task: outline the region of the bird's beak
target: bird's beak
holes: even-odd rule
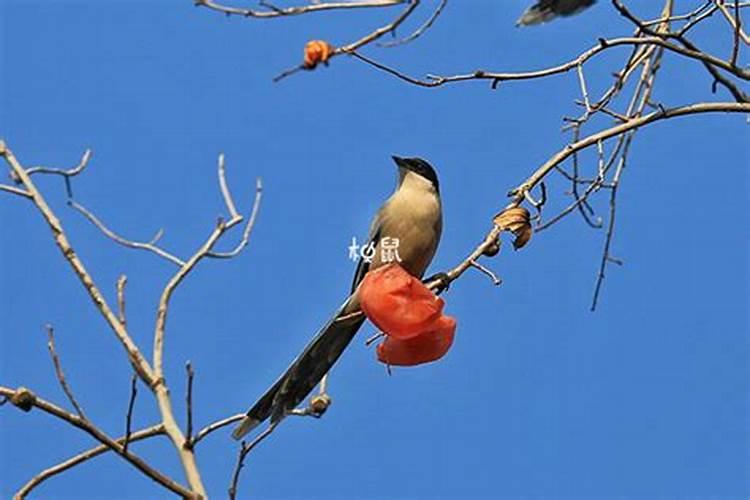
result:
[[[404,158],[397,156],[393,155],[392,158],[398,167],[406,169],[410,169],[409,161]]]

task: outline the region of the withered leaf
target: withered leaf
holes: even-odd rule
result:
[[[505,210],[497,215],[495,217],[493,222],[497,225],[504,231],[509,231],[513,233],[515,237],[513,243],[514,249],[519,249],[526,245],[531,238],[533,231],[530,219],[530,214],[528,210],[522,207],[514,207]]]

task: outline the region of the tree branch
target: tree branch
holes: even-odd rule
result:
[[[102,315],[127,353],[132,365],[141,378],[149,385],[153,384],[155,380],[152,369],[130,337],[124,325],[120,322],[69,242],[61,223],[34,184],[30,176],[2,140],[0,140],[0,154],[9,166],[13,175],[30,195],[31,199],[50,228],[55,242],[65,259],[69,264],[89,295],[96,308]]]
[[[393,47],[405,44],[410,42],[421,36],[423,34],[431,27],[441,14],[446,6],[447,6],[448,0],[441,0],[440,2],[429,18],[417,29],[408,36],[404,38],[386,42],[378,43],[378,46],[385,47]]]
[[[129,444],[131,440],[132,426],[132,417],[134,409],[135,402],[137,395],[137,377],[134,373],[131,379],[130,394],[126,415],[126,430],[124,438],[123,445],[124,450],[127,450]]]
[[[207,436],[215,431],[232,424],[240,421],[246,416],[243,412],[239,414],[236,414],[214,422],[206,426],[199,431],[195,436],[192,442],[193,446],[194,446],[200,441]]]
[[[263,188],[261,179],[257,177],[255,196],[250,215],[244,227],[241,239],[233,250],[226,252],[209,251],[207,256],[213,258],[231,258],[237,256],[248,244],[250,235],[254,227],[257,217],[259,211]],[[238,222],[242,220],[241,215]]]
[[[390,7],[404,3],[405,0],[368,0],[344,2],[326,2],[312,3],[308,5],[302,6],[282,8],[272,7],[267,3],[264,4],[270,9],[265,11],[253,9],[241,8],[225,6],[211,0],[193,0],[196,6],[203,7],[229,15],[234,15],[246,17],[262,19],[300,15],[309,13],[334,10],[342,10]]]
[[[8,185],[0,184],[0,191],[3,191],[20,196],[25,198],[32,199],[31,194],[27,191]]]
[[[430,88],[437,87],[447,84],[467,81],[482,80],[491,81],[494,88],[499,82],[537,79],[568,72],[579,67],[590,59],[612,47],[623,46],[659,46],[686,57],[720,68],[746,80],[750,80],[750,71],[734,66],[727,62],[701,51],[682,47],[671,43],[658,36],[646,37],[625,37],[610,39],[601,39],[599,44],[582,53],[574,59],[565,63],[540,70],[520,72],[498,72],[479,70],[470,73],[458,74],[450,76],[443,76],[428,74],[425,80],[413,77],[378,62],[357,52],[350,53],[355,57],[370,65],[402,80],[415,85]]]
[[[244,461],[247,455],[261,442],[266,438],[275,430],[277,423],[275,423],[270,425],[253,440],[248,444],[243,440],[241,444],[236,465],[233,473],[228,491],[229,499],[234,500],[236,499],[238,482],[240,473],[244,465]]]
[[[27,497],[30,492],[45,481],[55,476],[102,454],[113,449],[105,443],[100,445],[86,450],[58,464],[48,468],[42,471],[22,486],[14,496],[14,500],[21,500]],[[164,434],[163,426],[158,424],[132,433],[129,440],[133,442]],[[115,440],[115,442],[124,446],[126,435]]]
[[[47,323],[46,328],[48,339],[47,345],[54,367],[57,379],[63,391],[72,405],[75,409],[77,413],[81,418],[86,419],[85,413],[84,413],[82,408],[78,403],[65,377],[58,354],[57,355],[54,339],[54,332],[53,327]]]
[[[83,206],[70,198],[67,203],[80,213],[107,237],[121,245],[130,248],[144,250],[151,252],[169,261],[178,266],[185,265],[182,260],[170,253],[155,245],[163,235],[163,230],[158,230],[154,237],[149,242],[138,242],[124,238],[108,228],[104,223],[91,212]]]
[[[33,406],[82,430],[107,447],[122,457],[137,469],[156,482],[184,498],[195,499],[199,498],[189,490],[157,470],[131,451],[125,449],[122,443],[111,438],[88,420],[77,415],[70,413],[59,407],[37,396],[27,389],[14,390],[4,386],[0,386],[0,395],[7,397],[12,401],[19,396],[19,391],[24,390],[23,406],[15,404],[23,409]],[[20,500],[23,496],[15,497]]]

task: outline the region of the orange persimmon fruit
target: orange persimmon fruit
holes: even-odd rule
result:
[[[380,361],[389,365],[412,366],[437,360],[446,354],[453,342],[456,326],[455,318],[443,315],[444,301],[438,297],[418,279],[411,275],[398,264],[394,263],[377,269],[366,274],[359,288],[360,307],[368,318],[386,335],[386,339],[377,348],[377,356]]]
[[[430,328],[442,313],[444,302],[416,278],[408,273],[398,264],[392,263],[367,273],[359,288],[360,306],[367,317],[381,330],[393,338],[407,339],[415,336]]]
[[[456,327],[456,322],[453,317],[441,315],[431,330],[422,332],[418,335],[407,339],[400,339],[393,337],[388,337],[376,347],[378,360],[388,365],[403,366],[411,366],[431,362],[442,358],[450,348],[454,339]]]
[[[320,63],[326,63],[334,52],[335,48],[327,42],[322,40],[311,40],[305,44],[303,66],[306,69],[313,69]]]

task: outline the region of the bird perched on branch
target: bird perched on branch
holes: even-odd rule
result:
[[[397,188],[378,211],[371,225],[367,247],[373,249],[371,262],[360,258],[355,274],[349,297],[328,322],[317,334],[286,371],[250,409],[233,434],[234,439],[240,439],[262,422],[270,418],[272,424],[277,423],[300,404],[329,371],[362,325],[365,319],[364,315],[351,315],[359,310],[358,290],[360,283],[368,271],[389,263],[383,250],[387,241],[397,245],[398,263],[411,275],[421,278],[436,252],[442,229],[442,217],[438,178],[434,169],[427,161],[419,158],[402,158],[393,156],[399,172]]]
[[[578,13],[594,4],[597,0],[539,0],[537,3],[528,8],[516,22],[516,26],[523,26],[534,25],[550,21],[558,16],[570,16]]]

